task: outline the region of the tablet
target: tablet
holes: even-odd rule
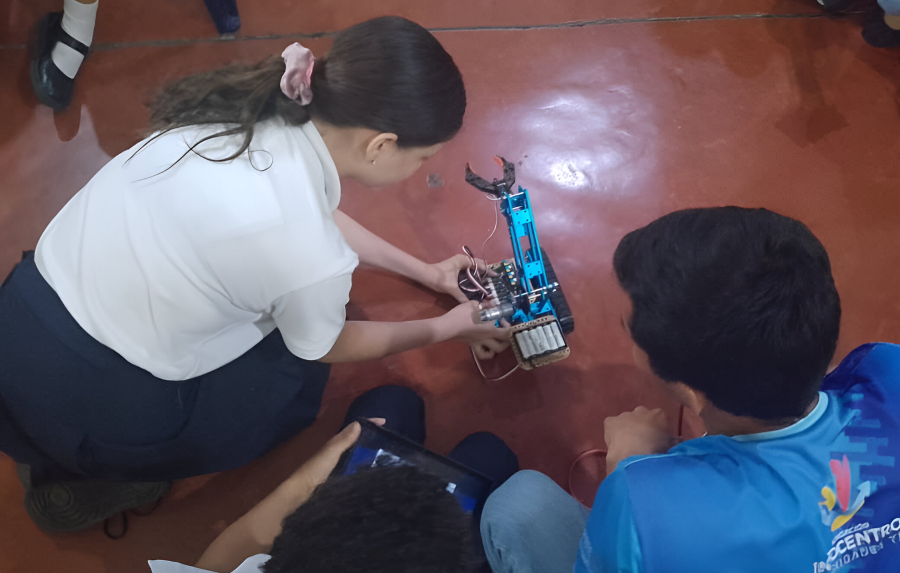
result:
[[[482,507],[491,491],[493,481],[488,477],[448,458],[427,450],[422,446],[403,437],[380,427],[368,420],[362,419],[360,436],[355,444],[343,454],[332,475],[351,475],[361,468],[403,465],[411,465],[447,481],[447,491],[454,495],[463,509],[469,514]]]

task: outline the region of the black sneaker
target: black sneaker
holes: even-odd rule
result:
[[[874,47],[881,48],[887,48],[900,46],[900,30],[894,29],[887,25],[884,18],[885,14],[883,10],[878,10],[863,27],[862,35],[867,43]]]
[[[89,51],[88,47],[71,36],[61,28],[62,12],[48,13],[37,24],[34,30],[31,45],[30,75],[33,88],[38,100],[43,104],[57,111],[65,110],[71,101],[74,85],[74,79],[68,77],[60,70],[52,60],[51,55],[57,42],[61,42],[71,47],[86,57]]]
[[[61,533],[81,530],[104,521],[127,510],[155,502],[164,496],[170,490],[171,482],[126,483],[122,482],[104,482],[93,480],[73,481],[32,484],[29,467],[21,464],[17,464],[17,473],[25,488],[25,504],[28,514],[39,528],[48,533]]]

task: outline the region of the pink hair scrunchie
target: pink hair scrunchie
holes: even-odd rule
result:
[[[286,96],[303,106],[307,105],[313,100],[313,94],[311,88],[311,77],[314,66],[314,57],[311,51],[298,43],[293,43],[283,51],[282,56],[286,65],[286,70],[281,79],[280,85],[281,89]]]

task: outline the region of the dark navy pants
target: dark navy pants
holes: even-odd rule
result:
[[[27,253],[0,289],[0,449],[19,462],[33,466],[33,475],[68,479],[80,476],[112,481],[167,481],[234,468],[251,461],[307,427],[315,420],[329,373],[329,365],[302,360],[290,353],[277,329],[237,360],[207,374],[183,382],[162,380],[129,362],[91,337],[75,321],[35,266],[32,253]]]
[[[424,401],[410,388],[394,385],[385,385],[369,390],[355,399],[348,410],[343,427],[361,418],[384,418],[386,422],[384,428],[424,446],[426,434]],[[487,432],[478,432],[465,437],[446,457],[481,473],[493,480],[495,490],[520,469],[517,456],[498,436]]]

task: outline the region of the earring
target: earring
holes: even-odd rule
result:
[[[375,165],[376,163],[376,162],[374,159],[372,162],[372,165]]]

